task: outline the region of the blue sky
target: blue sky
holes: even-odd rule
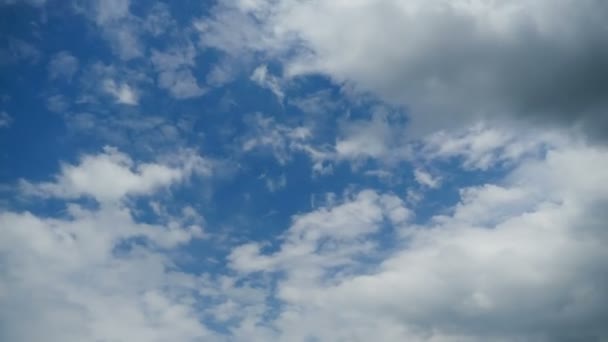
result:
[[[607,6],[592,0],[428,1],[417,0],[355,1],[243,0],[227,1],[43,0],[0,0],[0,341],[428,341],[600,341],[607,338],[608,294],[605,209],[608,198],[608,151],[606,144],[608,84],[606,25]]]

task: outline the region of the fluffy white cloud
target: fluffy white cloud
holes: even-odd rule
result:
[[[119,85],[114,80],[108,79],[103,82],[103,87],[104,91],[113,96],[118,104],[119,103],[129,105],[137,105],[139,101],[139,97],[136,91],[129,85],[124,83]]]
[[[179,215],[157,214],[152,223],[139,222],[135,211],[125,202],[110,201],[134,192],[140,195],[149,194],[160,186],[167,186],[180,180],[194,165],[174,169],[158,164],[134,164],[129,157],[112,149],[106,149],[103,154],[83,157],[78,166],[64,165],[55,183],[36,184],[35,189],[50,195],[69,198],[83,194],[94,196],[104,202],[96,209],[69,202],[59,218],[25,211],[0,210],[0,252],[2,263],[0,271],[0,339],[8,341],[142,341],[197,341],[214,339],[214,335],[199,319],[198,312],[203,308],[196,306],[199,290],[204,284],[200,278],[177,271],[170,252],[193,239],[202,237],[199,215],[187,206]]]
[[[606,251],[605,206],[608,201],[608,176],[603,171],[608,165],[608,150],[574,143],[549,147],[546,153],[519,160],[502,182],[463,188],[459,203],[423,224],[413,224],[413,214],[400,197],[371,190],[346,193],[342,200],[329,195],[325,203],[311,211],[293,216],[290,226],[274,243],[252,242],[233,248],[227,258],[230,270],[224,275],[188,275],[176,270],[165,252],[201,235],[201,227],[189,220],[201,221],[193,208],[185,208],[180,215],[169,216],[161,203],[153,204],[158,223],[139,223],[125,203],[116,199],[133,194],[145,194],[181,180],[173,171],[189,169],[161,164],[137,164],[125,155],[110,149],[100,155],[84,157],[76,166],[65,166],[55,182],[35,185],[38,190],[69,199],[83,193],[107,200],[97,210],[70,203],[60,218],[38,216],[27,212],[2,211],[0,216],[3,238],[0,243],[3,261],[0,303],[16,310],[2,310],[2,337],[15,342],[44,338],[50,341],[104,340],[155,341],[174,339],[189,341],[207,340],[262,341],[364,341],[376,338],[385,341],[509,341],[600,340],[608,335],[604,322],[608,314]],[[85,170],[104,186],[115,180],[122,190],[108,193],[76,177]],[[209,319],[226,327],[223,333],[214,332],[205,323]],[[26,328],[21,322],[35,322],[37,329]],[[136,243],[145,238],[150,244]]]
[[[308,341],[363,341],[373,339],[388,341],[507,341],[600,340],[608,335],[603,322],[608,316],[606,287],[608,283],[605,244],[608,238],[605,232],[606,215],[602,209],[608,201],[608,177],[601,170],[608,165],[608,150],[574,144],[568,147],[551,148],[545,157],[525,159],[499,184],[488,184],[462,189],[460,202],[444,215],[438,215],[424,225],[413,225],[407,221],[408,211],[399,198],[364,191],[342,203],[295,217],[276,252],[266,253],[262,244],[249,244],[236,248],[230,257],[232,267],[242,273],[267,272],[279,274],[275,295],[282,308],[267,325],[276,333],[271,340]],[[386,216],[393,217],[393,230],[385,233],[398,235],[396,247],[389,252],[380,252],[373,246]],[[369,258],[378,262],[360,262]]]
[[[184,180],[193,173],[200,173],[207,174],[211,171],[209,163],[199,156],[188,152],[181,154],[176,161],[176,165],[153,163],[136,163],[127,155],[111,147],[105,147],[103,153],[96,155],[84,155],[77,165],[62,165],[60,174],[56,176],[55,181],[33,184],[26,181],[22,181],[22,188],[28,193],[41,196],[47,196],[63,198],[77,198],[83,196],[89,196],[101,202],[115,202],[129,195],[148,195],[162,188]]]

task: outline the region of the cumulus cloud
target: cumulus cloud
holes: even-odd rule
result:
[[[406,106],[412,118],[409,134],[419,136],[434,130],[468,123],[478,119],[522,118],[545,125],[578,126],[590,136],[605,136],[608,85],[607,68],[608,44],[604,38],[606,31],[604,20],[608,12],[606,4],[596,1],[547,0],[487,1],[364,1],[243,1],[218,12],[214,22],[205,27],[222,27],[231,32],[235,32],[237,13],[257,19],[260,25],[240,27],[239,34],[215,35],[215,45],[227,50],[252,49],[288,56],[283,58],[286,76],[319,73],[327,75],[339,83],[350,82],[359,90],[370,91],[389,101]],[[237,48],[234,39],[242,43]]]
[[[112,202],[117,201],[129,195],[148,195],[162,188],[184,180],[194,173],[208,174],[211,166],[200,156],[190,153],[185,154],[177,159],[177,165],[154,163],[136,163],[127,155],[111,147],[105,147],[103,153],[96,155],[84,155],[77,165],[62,164],[60,173],[53,182],[33,183],[22,181],[22,187],[25,192],[35,195],[70,199],[85,196],[89,196],[101,202]]]
[[[416,224],[405,200],[394,194],[370,189],[329,196],[312,210],[294,215],[288,228],[274,241],[249,242],[232,248],[227,257],[227,273],[195,276],[172,268],[166,251],[201,236],[201,227],[187,222],[201,220],[193,208],[185,208],[176,216],[168,215],[162,203],[153,206],[158,223],[139,223],[127,203],[119,199],[131,195],[144,196],[181,180],[176,171],[189,168],[133,162],[130,157],[109,148],[102,155],[84,157],[77,165],[64,166],[54,182],[35,184],[33,188],[67,200],[85,193],[103,201],[97,210],[70,203],[63,217],[46,217],[27,212],[1,211],[0,221],[4,236],[0,245],[3,257],[1,306],[19,308],[3,319],[2,338],[18,341],[44,338],[53,342],[98,339],[213,341],[327,341],[380,339],[384,341],[507,341],[600,340],[608,335],[605,327],[608,278],[604,208],[608,200],[608,178],[604,170],[608,165],[608,150],[573,142],[551,147],[543,154],[521,159],[501,181],[462,188],[457,204],[424,222]],[[226,329],[215,333],[206,320],[210,319]],[[24,317],[36,323],[37,330],[24,327]],[[101,188],[79,176],[92,175]],[[141,237],[157,247],[136,244]],[[119,191],[106,190],[117,183]]]
[[[196,301],[198,288],[203,286],[202,279],[176,270],[170,252],[179,246],[202,236],[199,216],[192,208],[186,207],[180,215],[161,214],[142,223],[137,217],[137,211],[125,202],[107,202],[128,194],[149,195],[156,189],[178,181],[177,171],[158,164],[137,164],[137,171],[129,171],[133,163],[128,156],[112,149],[106,149],[102,155],[85,156],[78,165],[64,165],[56,183],[34,184],[35,189],[46,194],[66,198],[65,209],[59,217],[23,211],[0,210],[0,224],[2,236],[0,247],[2,258],[0,297],[0,339],[8,341],[82,341],[87,340],[142,341],[162,341],[169,340],[196,341],[213,338],[214,334],[197,318],[197,310],[193,305]],[[104,202],[98,208],[90,208],[68,200],[78,194],[88,194]]]
[[[603,228],[606,215],[600,209],[608,199],[607,176],[597,168],[608,163],[608,151],[584,146],[572,146],[551,150],[545,157],[522,162],[501,184],[488,184],[462,189],[460,202],[448,213],[436,216],[424,225],[410,224],[407,206],[398,198],[365,190],[342,203],[295,217],[276,252],[263,253],[263,244],[247,244],[234,249],[229,259],[234,269],[245,274],[252,272],[279,272],[275,297],[282,302],[281,310],[269,324],[276,331],[273,340],[322,341],[379,339],[385,341],[504,341],[600,340],[608,335],[603,323],[608,315],[606,308],[608,297],[604,289],[608,284],[604,260],[608,255],[603,247],[607,238]],[[387,256],[375,249],[373,236],[381,230],[383,218],[388,216],[395,235],[402,240]],[[358,263],[362,256],[381,259],[376,263]]]

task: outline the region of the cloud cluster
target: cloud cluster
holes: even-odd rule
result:
[[[196,277],[177,270],[168,251],[202,236],[201,218],[190,208],[180,215],[161,215],[155,218],[154,223],[145,223],[136,218],[136,211],[121,198],[133,194],[145,197],[151,196],[162,186],[174,185],[184,180],[195,166],[188,161],[176,168],[154,163],[135,163],[126,155],[108,147],[103,154],[84,156],[78,166],[64,165],[55,181],[28,185],[40,195],[67,198],[65,211],[58,217],[23,211],[0,211],[2,269],[0,291],[0,339],[8,341],[82,341],[86,340],[109,341],[164,341],[169,340],[194,341],[214,335],[196,318],[197,309],[193,307],[198,287]],[[89,195],[101,202],[98,208],[91,208],[68,200],[79,195]]]
[[[607,130],[608,58],[605,18],[608,14],[608,7],[605,3],[592,0],[575,1],[569,0],[451,1],[446,0],[431,2],[422,0],[402,1],[307,1],[286,0],[282,1],[240,1],[219,10],[212,27],[222,27],[233,33],[238,26],[229,18],[239,18],[238,14],[256,19],[257,26],[242,25],[240,34],[214,35],[218,47],[230,50],[247,48],[260,50],[267,54],[282,56],[285,74],[292,77],[314,73],[326,74],[337,82],[348,82],[361,91],[370,91],[389,101],[406,106],[412,118],[409,134],[417,136],[438,129],[466,124],[481,118],[496,120],[523,119],[547,126],[576,126],[592,137],[604,137]],[[242,44],[233,43],[238,38]]]
[[[608,317],[606,288],[608,284],[605,243],[605,214],[601,209],[608,201],[607,177],[598,167],[608,163],[608,151],[582,146],[549,150],[546,157],[523,162],[500,184],[488,184],[462,189],[460,202],[445,214],[436,216],[426,225],[411,224],[409,211],[399,198],[370,191],[363,191],[339,203],[294,217],[276,252],[264,252],[260,244],[248,244],[234,249],[230,257],[232,268],[243,274],[254,272],[279,273],[274,295],[282,302],[281,309],[269,324],[276,333],[272,340],[293,341],[364,341],[374,339],[385,341],[520,341],[600,340],[608,335],[603,322]],[[398,241],[395,248],[388,254],[374,246],[383,227],[386,221],[392,229],[385,233]],[[363,255],[368,260],[378,258],[378,262],[364,263]]]

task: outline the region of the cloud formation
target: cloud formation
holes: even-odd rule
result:
[[[210,174],[210,164],[199,156],[192,153],[187,152],[178,157],[176,166],[153,163],[136,163],[127,155],[112,147],[105,147],[103,153],[96,155],[89,155],[83,156],[78,165],[62,165],[61,171],[54,181],[34,184],[26,181],[21,182],[25,193],[46,197],[55,197],[68,199],[89,196],[100,202],[112,202],[120,200],[128,195],[149,195],[163,187],[167,187],[176,182],[183,181],[194,173],[203,174]]]
[[[240,34],[213,36],[222,42],[214,45],[230,51],[246,48],[284,55],[285,76],[294,76],[318,73],[324,74],[339,82],[351,83],[356,89],[372,92],[387,100],[407,107],[412,119],[409,134],[419,136],[437,129],[466,124],[481,118],[496,120],[524,118],[526,123],[539,123],[545,126],[576,126],[593,138],[606,136],[608,85],[608,44],[604,38],[606,33],[604,20],[608,13],[608,5],[594,0],[574,1],[570,0],[548,1],[517,0],[499,2],[491,1],[373,1],[245,1],[219,11],[211,27],[222,27],[233,32],[237,26],[229,18],[238,18],[238,12],[257,19],[259,26],[242,26]],[[243,43],[237,47],[235,38]]]
[[[384,341],[507,341],[599,340],[608,333],[602,323],[608,315],[605,305],[608,300],[604,289],[607,285],[603,225],[605,215],[598,211],[608,201],[608,188],[599,185],[607,180],[601,171],[580,174],[608,162],[607,151],[582,146],[551,150],[545,158],[522,163],[500,185],[488,184],[462,189],[460,202],[447,214],[435,216],[429,223],[421,226],[411,223],[408,208],[397,198],[365,190],[339,204],[333,204],[294,218],[277,251],[265,254],[257,244],[248,244],[234,249],[230,257],[231,266],[240,273],[261,272],[281,272],[275,295],[284,305],[270,326],[278,332],[273,339],[295,341],[319,340],[324,341],[380,339]],[[400,237],[396,249],[384,257],[372,237],[381,230],[384,215],[393,229],[384,233]],[[373,266],[358,263],[363,255],[382,259]]]

